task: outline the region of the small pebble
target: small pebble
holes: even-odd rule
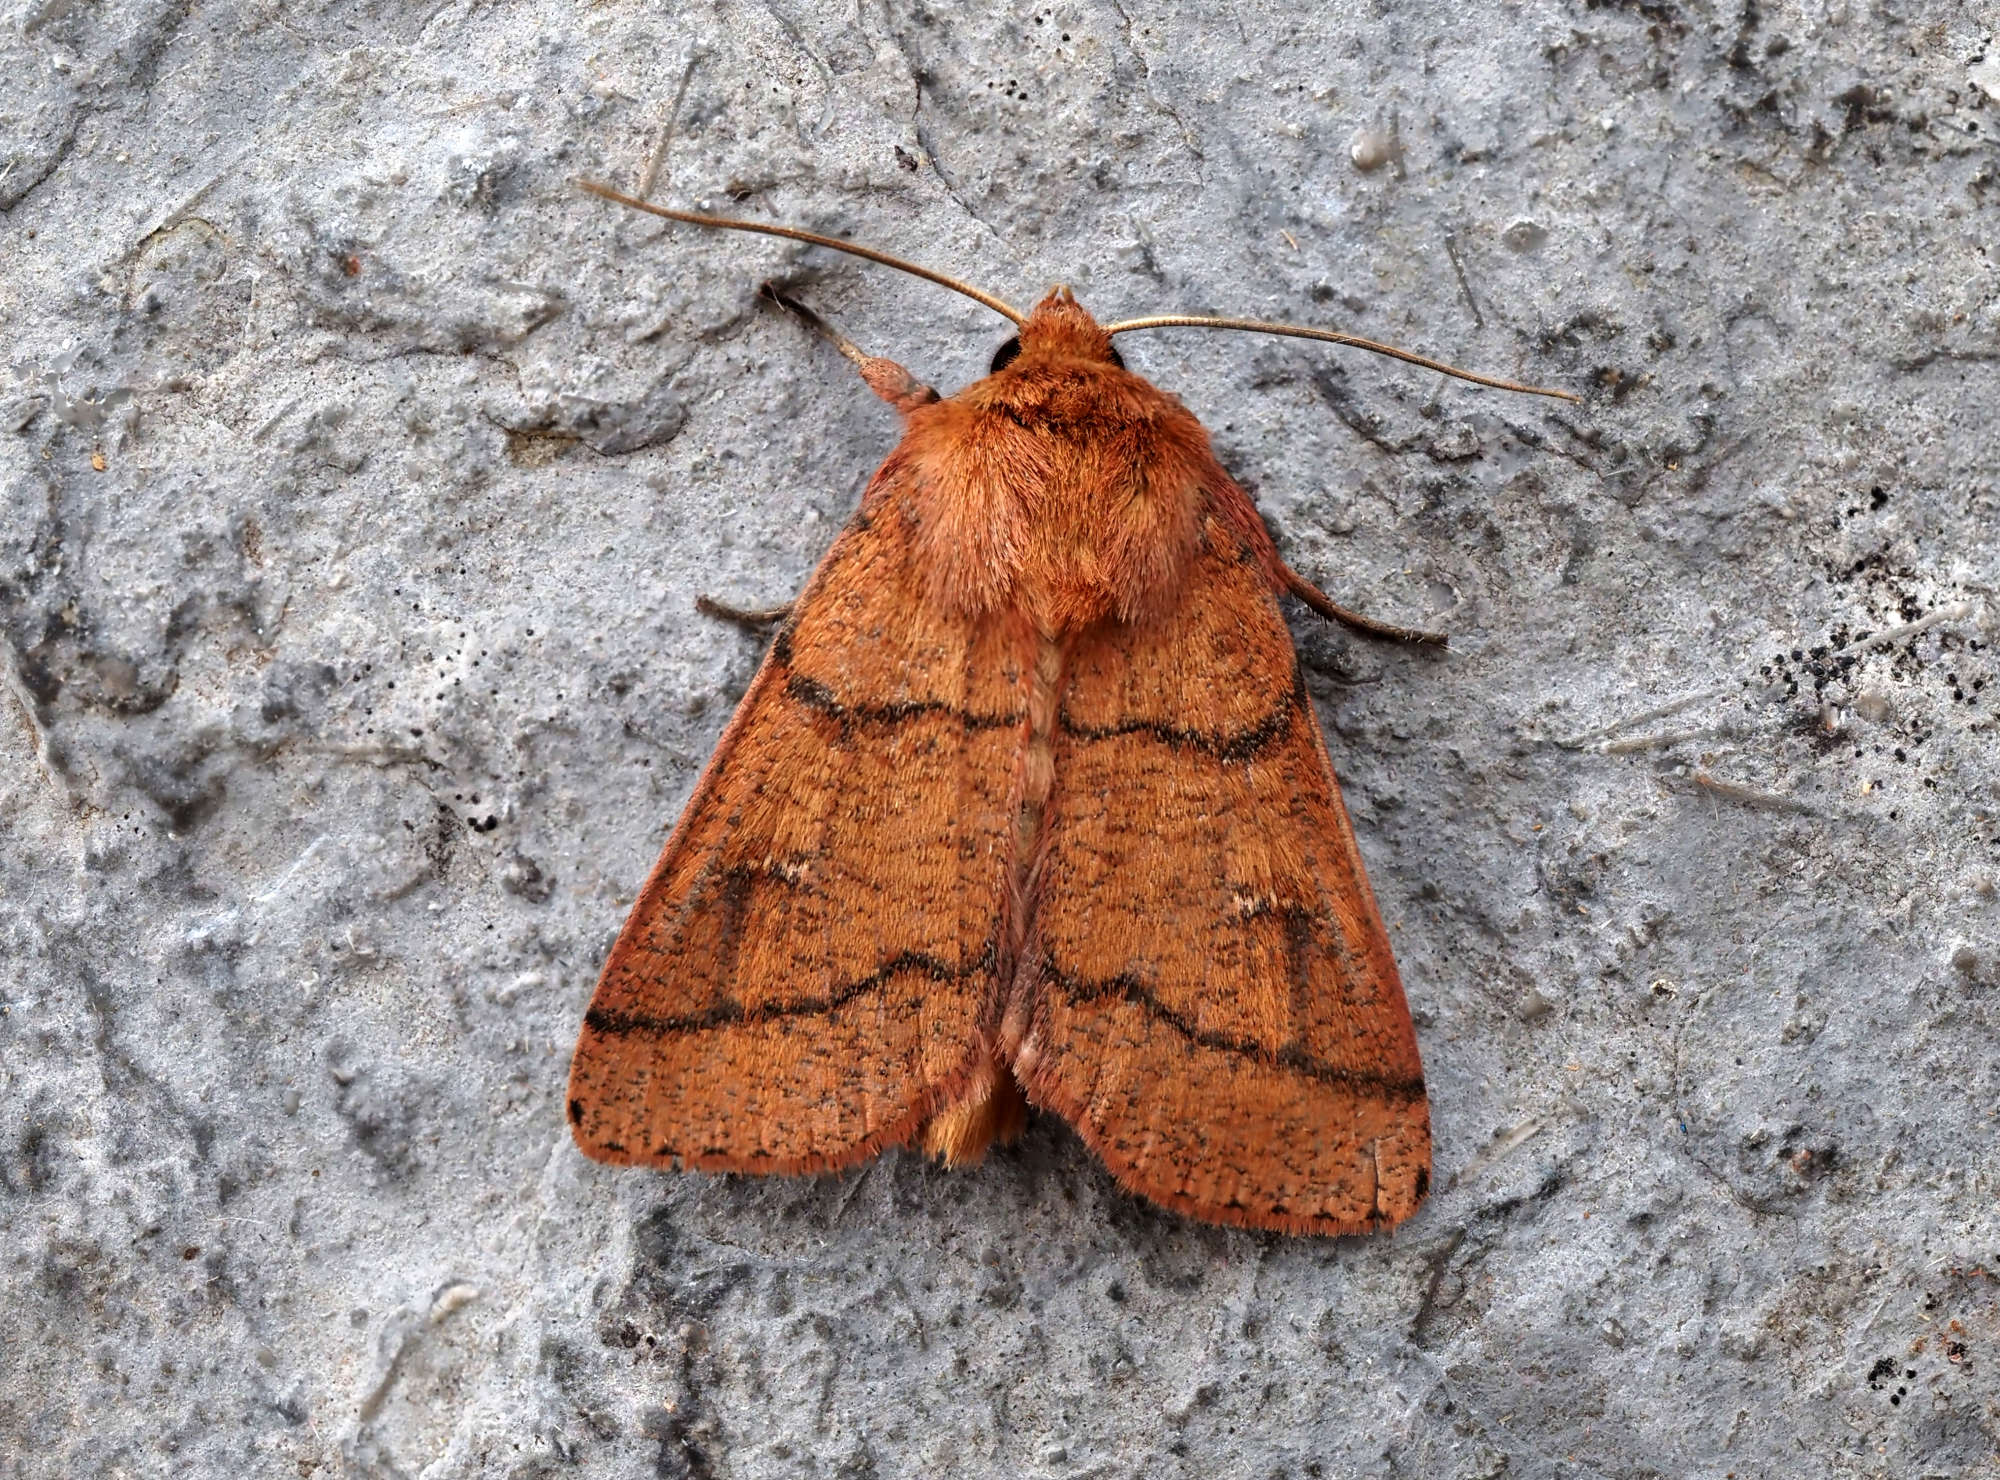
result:
[[[1889,716],[1890,706],[1886,695],[1876,689],[1866,689],[1855,696],[1853,709],[1862,718],[1872,723],[1881,723]]]
[[[1375,171],[1395,158],[1398,145],[1393,134],[1378,129],[1363,129],[1356,133],[1350,146],[1350,159],[1356,169],[1365,173]]]
[[[430,1320],[434,1323],[440,1322],[456,1311],[478,1299],[481,1293],[477,1287],[467,1282],[455,1282],[442,1289],[434,1299],[430,1312]]]

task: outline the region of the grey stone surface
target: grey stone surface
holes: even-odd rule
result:
[[[988,12],[902,4],[445,5],[25,1],[0,20],[0,820],[0,1473],[9,1476],[1982,1476],[2000,1448],[2000,670],[2000,454],[2000,52],[1976,5],[1614,3],[1366,6],[1055,4]],[[969,302],[844,257],[633,219],[570,188],[582,173],[636,182],[669,133],[658,196],[846,232],[1025,300],[1061,279],[1104,316],[1179,309],[1310,319],[1589,392],[1581,410],[1499,396],[1312,345],[1181,331],[1128,340],[1130,362],[1196,408],[1297,564],[1353,605],[1454,633],[1441,658],[1296,625],[1418,1019],[1435,1106],[1437,1191],[1395,1235],[1325,1243],[1213,1230],[1134,1204],[1059,1124],[961,1175],[898,1154],[839,1179],[770,1182],[608,1171],[572,1151],[558,1108],[569,1046],[605,948],[759,654],[754,638],[693,614],[695,594],[778,602],[798,588],[895,432],[844,363],[753,298],[776,273],[865,344],[949,389],[981,374],[1003,326]]]

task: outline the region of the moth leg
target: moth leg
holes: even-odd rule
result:
[[[990,1052],[985,1055],[973,1078],[955,1099],[934,1113],[918,1135],[923,1152],[953,1167],[978,1163],[991,1143],[1009,1144],[1019,1137],[1026,1125],[1027,1103],[1011,1071]]]
[[[706,595],[698,595],[695,602],[696,610],[705,615],[730,621],[756,631],[786,620],[791,614],[795,603],[789,602],[777,606],[761,608],[743,608],[722,602]]]
[[[1280,569],[1288,590],[1321,616],[1340,622],[1355,630],[1375,636],[1423,645],[1444,646],[1448,641],[1448,634],[1403,627],[1381,622],[1339,606],[1291,568],[1281,563]]]
[[[913,377],[904,367],[891,360],[866,354],[814,311],[786,294],[775,284],[767,281],[759,287],[761,295],[793,314],[857,366],[864,381],[876,395],[903,414],[939,400],[938,392]]]

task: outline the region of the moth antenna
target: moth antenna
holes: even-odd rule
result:
[[[1486,387],[1577,402],[1581,398],[1566,390],[1534,386],[1471,372],[1389,344],[1339,332],[1279,323],[1230,318],[1176,315],[1161,315],[1128,320],[1106,326],[1105,333],[1112,335],[1138,330],[1183,327],[1195,327],[1240,330],[1315,340],[1340,345],[1354,347]]]
[[[1026,316],[997,297],[951,277],[884,252],[799,228],[688,212],[652,204],[598,182],[585,180],[576,182],[586,192],[642,212],[680,222],[707,227],[745,231],[795,240],[840,251],[894,268],[965,295],[1019,325],[1025,324]]]

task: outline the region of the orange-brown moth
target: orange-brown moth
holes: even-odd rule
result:
[[[1264,329],[1360,345],[1485,384],[1533,391],[1326,330],[1173,317],[1102,326],[1060,287],[1024,316],[988,294],[876,252],[802,231],[675,212],[590,185],[592,192],[671,219],[785,235],[884,261],[968,294],[1018,324],[987,377],[947,398],[819,325],[904,420],[904,433],[784,621],[613,946],[581,1029],[568,1088],[568,1120],[582,1151],[609,1163],[763,1173],[823,1173],[905,1144],[960,1165],[1020,1133],[1030,1103],[1063,1115],[1128,1190],[1196,1219],[1297,1233],[1348,1234],[1393,1226],[1425,1197],[1431,1164],[1428,1110],[1414,1026],[1278,599],[1284,592],[1366,631],[1423,638],[1346,613],[1286,566],[1249,498],[1217,463],[1203,427],[1177,400],[1123,367],[1113,334],[1188,323]]]

